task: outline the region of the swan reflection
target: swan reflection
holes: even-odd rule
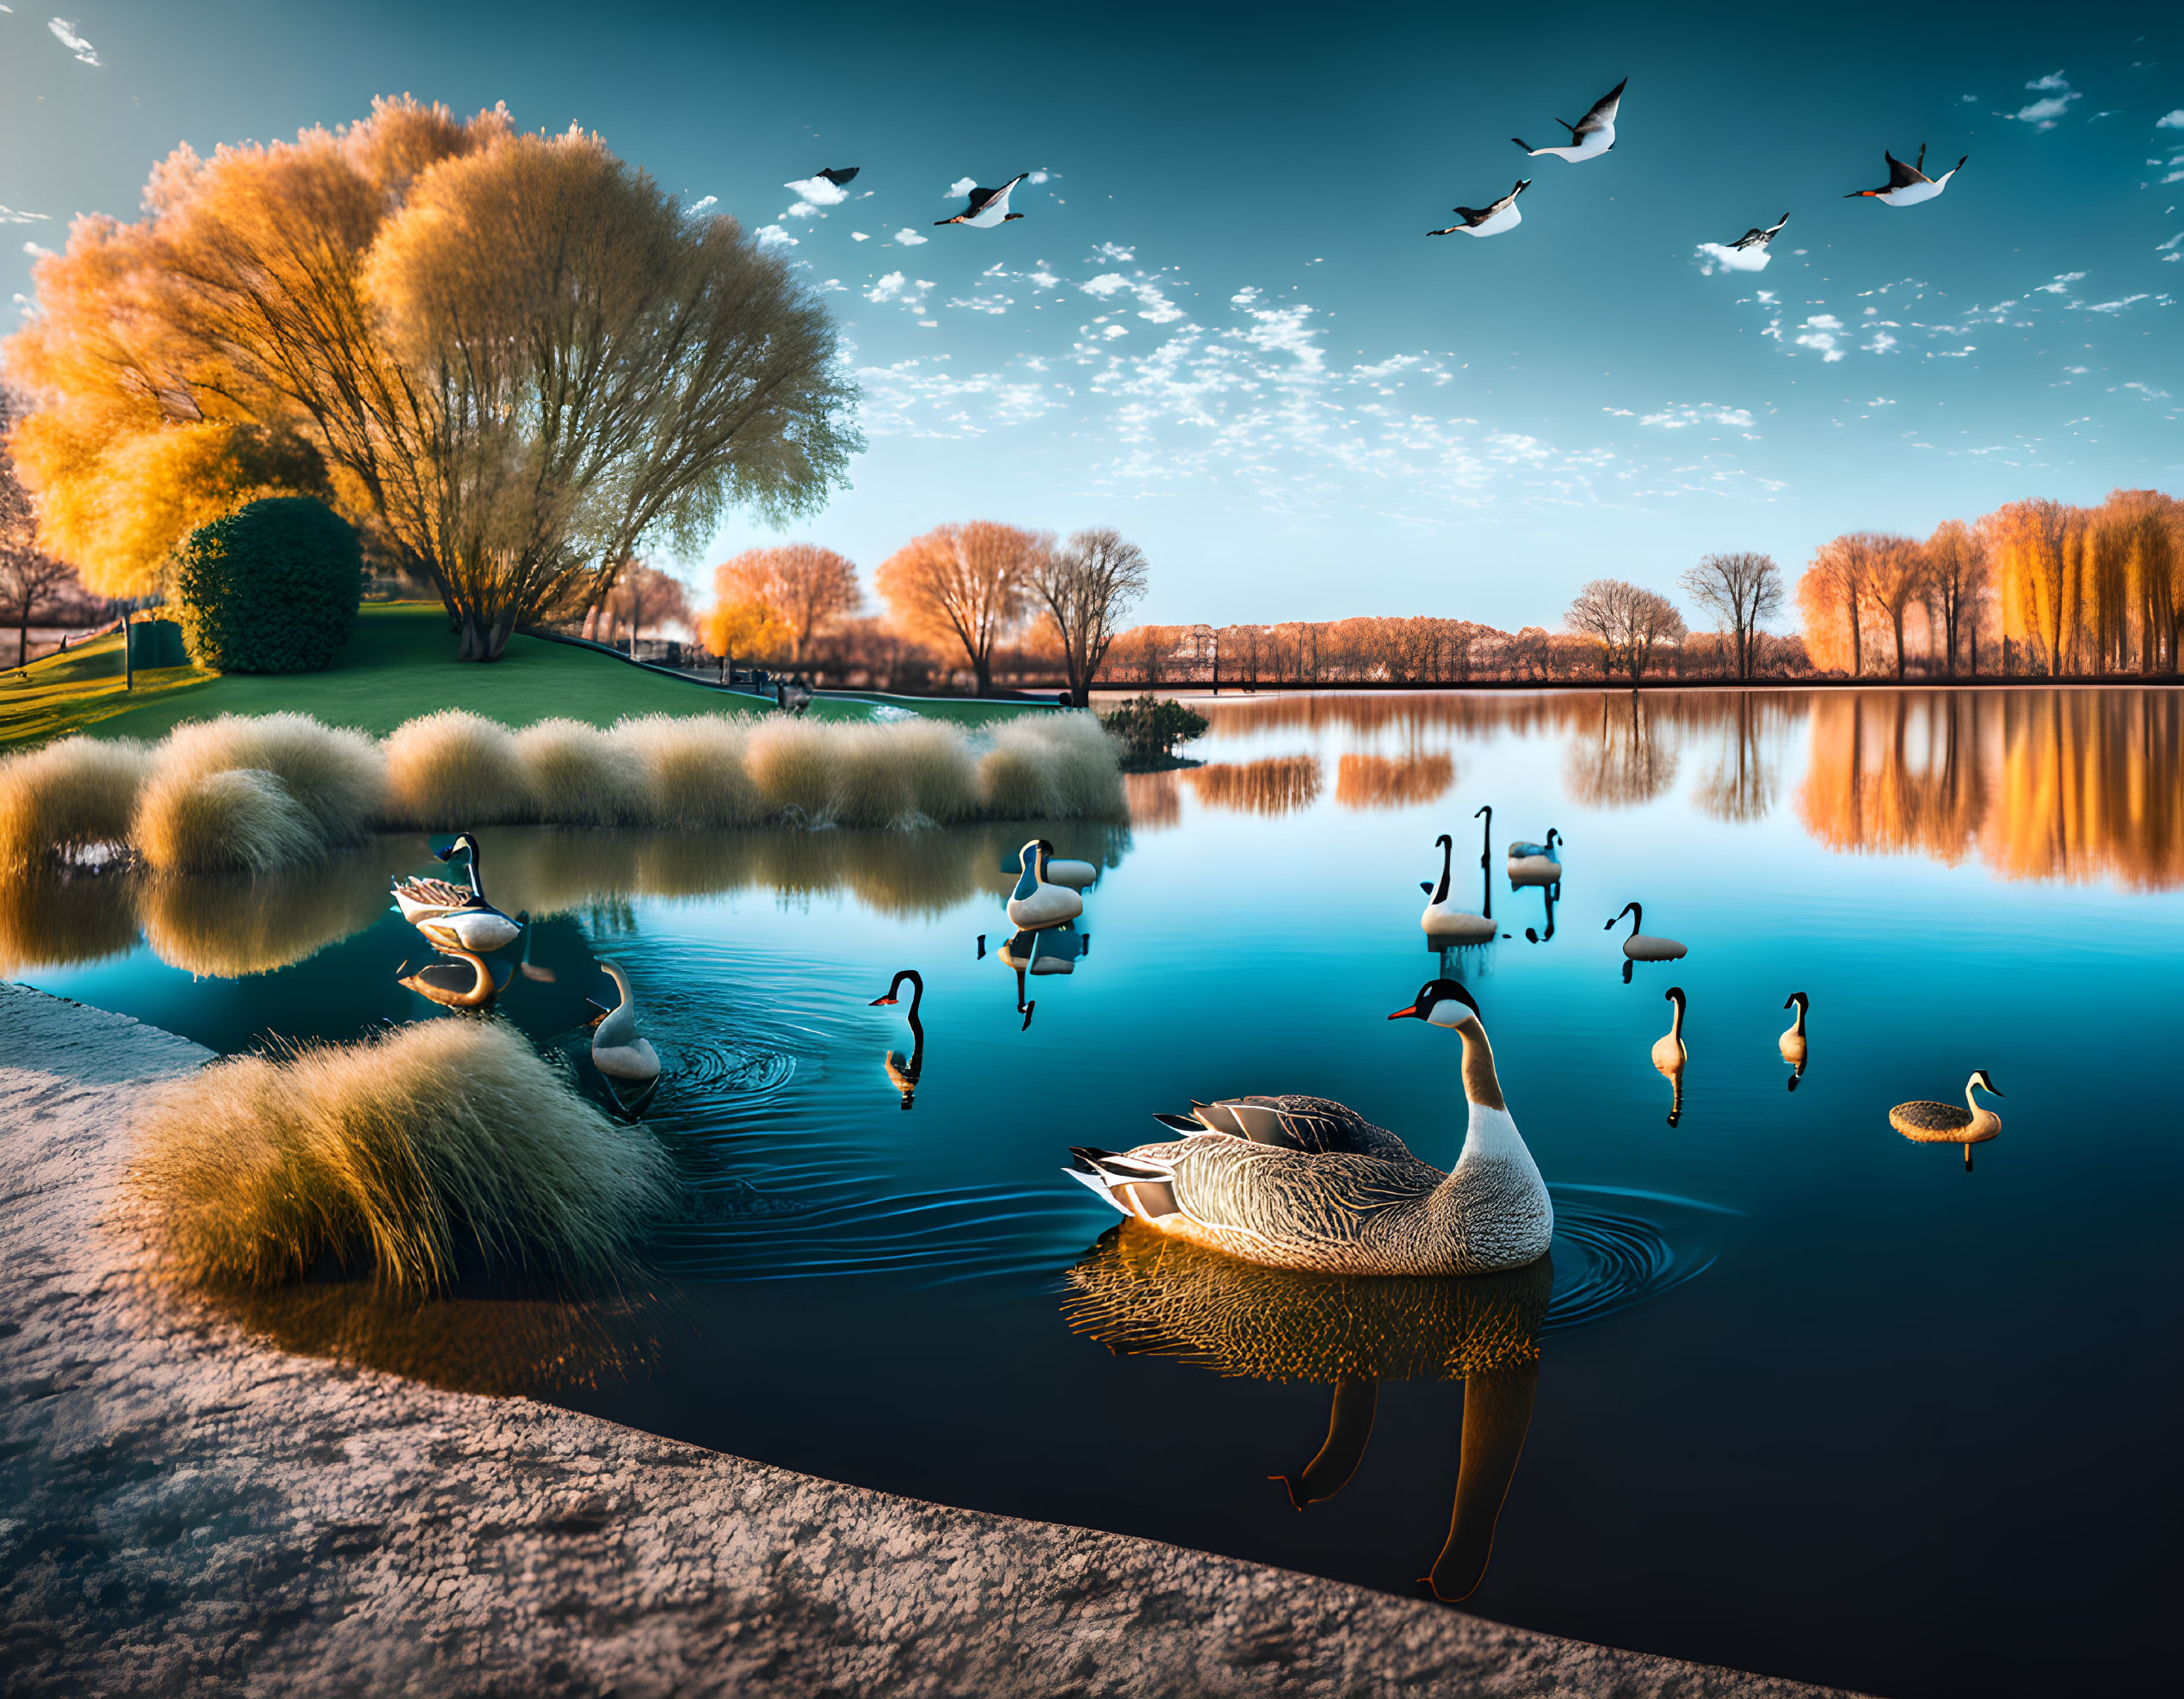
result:
[[[1779,1039],[1779,1050],[1783,1061],[1792,1068],[1786,1090],[1794,1092],[1805,1071],[1808,1057],[1807,1019],[1809,1001],[1805,992],[1793,992],[1783,1005],[1785,1010],[1795,1009],[1792,1022]]]
[[[924,987],[922,976],[916,969],[898,970],[886,993],[872,1000],[871,1007],[891,1006],[898,1003],[902,986],[906,983],[911,986],[911,1000],[905,1017],[913,1039],[912,1053],[907,1059],[891,1049],[884,1053],[883,1066],[886,1077],[899,1094],[901,1108],[906,1111],[913,1108],[915,1090],[922,1077],[925,1037],[920,1013]],[[979,940],[982,955],[984,938]]]
[[[996,951],[997,960],[1015,972],[1016,985],[1016,1010],[1022,1017],[1022,1030],[1029,1028],[1036,1004],[1027,997],[1027,978],[1073,975],[1078,962],[1089,954],[1090,934],[1080,931],[1073,921],[1036,930],[1018,930]]]
[[[1299,1510],[1336,1495],[1360,1467],[1384,1381],[1462,1381],[1465,1385],[1458,1482],[1447,1536],[1427,1578],[1435,1597],[1449,1603],[1470,1597],[1485,1576],[1495,1529],[1529,1426],[1538,1370],[1538,1338],[1554,1283],[1549,1258],[1504,1274],[1435,1279],[1314,1275],[1243,1263],[1128,1220],[1109,1230],[1070,1270],[1063,1311],[1070,1328],[1121,1354],[1175,1357],[1230,1377],[1327,1385],[1332,1393],[1330,1429],[1315,1455],[1280,1480]]]
[[[397,973],[397,983],[440,1005],[460,1010],[480,1010],[489,1007],[515,974],[514,963],[490,963],[477,955],[456,946],[444,948],[439,959],[411,971],[406,960]]]
[[[1686,993],[1681,986],[1671,986],[1663,997],[1673,1005],[1669,1031],[1654,1041],[1650,1053],[1653,1065],[1672,1084],[1672,1103],[1666,1123],[1672,1128],[1678,1126],[1682,1113],[1685,1072],[1687,1063],[1687,1050],[1683,1035],[1687,1005]]]

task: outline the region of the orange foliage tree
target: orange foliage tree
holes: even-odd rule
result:
[[[1052,545],[1052,537],[994,522],[975,521],[938,526],[890,556],[878,569],[874,582],[898,621],[910,633],[941,647],[959,647],[973,673],[978,695],[990,694],[994,647],[1019,623],[1034,575]]]

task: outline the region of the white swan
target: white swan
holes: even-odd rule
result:
[[[1558,883],[1563,870],[1555,850],[1561,838],[1558,830],[1550,828],[1544,843],[1513,842],[1508,845],[1506,872],[1513,886],[1540,886]]]
[[[1496,924],[1490,914],[1490,884],[1486,887],[1485,912],[1478,913],[1458,908],[1450,898],[1453,840],[1444,833],[1434,841],[1444,850],[1444,864],[1438,887],[1428,887],[1429,900],[1421,917],[1422,930],[1432,939],[1452,944],[1484,942],[1496,937]],[[1491,808],[1490,804],[1479,809],[1473,818],[1485,817],[1485,840],[1482,847],[1481,867],[1485,868],[1491,831]]]
[[[657,1079],[663,1069],[653,1046],[638,1034],[632,994],[626,975],[617,964],[602,959],[596,965],[615,982],[620,999],[614,1009],[603,1011],[594,1024],[591,1058],[599,1072],[612,1080],[646,1084]]]
[[[1680,942],[1667,938],[1644,935],[1640,930],[1643,919],[1642,905],[1634,901],[1605,924],[1604,930],[1612,930],[1626,914],[1632,918],[1632,933],[1622,942],[1622,952],[1629,961],[1658,961],[1681,959],[1687,953],[1687,947]]]
[[[1083,900],[1077,892],[1050,882],[1040,877],[1046,846],[1043,839],[1027,840],[1020,852],[1021,877],[1006,905],[1010,923],[1021,930],[1040,930],[1077,917],[1083,911]]]
[[[1792,1023],[1779,1040],[1780,1053],[1784,1062],[1792,1066],[1793,1071],[1786,1088],[1792,1092],[1807,1066],[1808,1041],[1806,1029],[1809,1000],[1805,992],[1794,992],[1782,1006],[1795,1009]]]
[[[392,894],[402,915],[436,946],[484,954],[501,948],[520,935],[523,928],[486,900],[482,890],[478,841],[467,831],[459,834],[447,849],[435,853],[442,863],[466,851],[468,889],[436,878],[414,877],[393,883]]]

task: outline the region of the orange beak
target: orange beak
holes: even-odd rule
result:
[[[1391,1021],[1407,1017],[1415,1018],[1424,1018],[1421,1010],[1417,1004],[1414,1004],[1391,1012],[1385,1017]]]
[[[882,1006],[893,1005],[898,1002],[898,998],[892,995],[887,995],[872,1000],[868,1006]]]

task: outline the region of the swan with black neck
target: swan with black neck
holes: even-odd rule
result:
[[[901,1106],[905,1111],[912,1108],[915,1090],[922,1075],[924,1031],[920,1016],[923,987],[922,977],[916,970],[898,970],[886,993],[872,1000],[871,1007],[896,1005],[902,986],[907,983],[912,989],[906,1020],[913,1039],[913,1050],[907,1059],[891,1049],[885,1053],[883,1066],[887,1077],[900,1096]]]
[[[460,853],[465,855],[468,888],[441,879],[415,876],[393,882],[392,894],[401,914],[435,945],[485,954],[502,948],[521,935],[523,928],[487,900],[482,888],[479,845],[472,834],[464,831],[445,849],[434,853],[445,864]]]
[[[1422,885],[1430,899],[1422,915],[1422,930],[1434,942],[1447,944],[1479,943],[1494,939],[1496,926],[1490,914],[1491,885],[1484,879],[1483,913],[1458,908],[1449,895],[1453,868],[1453,838],[1443,833],[1434,842],[1444,852],[1444,864],[1437,888]],[[1480,864],[1483,870],[1488,867],[1491,837],[1491,805],[1486,805],[1476,812],[1473,819],[1485,818]]]

